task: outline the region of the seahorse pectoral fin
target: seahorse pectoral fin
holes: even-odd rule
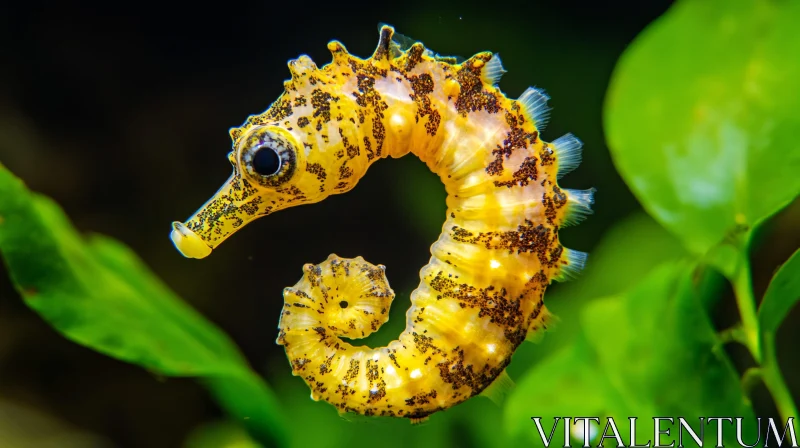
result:
[[[498,406],[501,406],[503,401],[514,389],[516,387],[514,382],[505,370],[485,389],[479,394],[489,399]]]

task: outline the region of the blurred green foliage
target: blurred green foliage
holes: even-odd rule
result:
[[[27,304],[66,337],[113,357],[137,364],[159,375],[196,377],[208,385],[222,407],[241,419],[262,440],[285,441],[285,424],[273,393],[249,367],[235,346],[226,335],[178,298],[125,246],[115,240],[99,235],[82,238],[74,229],[58,206],[48,199],[30,191],[0,164],[0,251],[10,269],[11,277]]]
[[[113,444],[103,438],[74,428],[47,415],[40,410],[18,405],[0,398],[0,445],[4,448],[24,448],[28,447],[45,448],[112,448]]]
[[[793,28],[800,19],[798,2],[716,1],[682,0],[640,35],[623,55],[613,76],[605,107],[605,126],[614,164],[650,216],[635,213],[609,230],[593,252],[587,270],[578,281],[555,288],[547,294],[548,306],[562,319],[540,344],[524,344],[508,369],[519,385],[500,408],[480,396],[435,416],[426,424],[412,428],[405,420],[343,419],[330,406],[310,400],[307,387],[289,375],[289,365],[277,365],[274,380],[279,397],[252,371],[229,338],[178,299],[122,244],[103,236],[79,237],[55,203],[30,191],[0,166],[0,251],[25,302],[66,337],[113,357],[140,365],[158,375],[198,377],[232,418],[199,428],[186,439],[187,448],[281,446],[413,446],[479,446],[542,445],[531,417],[540,416],[547,430],[556,416],[614,416],[623,424],[628,416],[731,416],[754,417],[748,394],[752,378],[763,379],[783,417],[798,414],[775,358],[775,335],[782,321],[800,298],[800,258],[797,252],[776,274],[757,312],[750,274],[749,248],[753,233],[768,218],[799,196],[800,146],[794,137],[800,126],[800,35]],[[433,234],[440,229],[444,198],[428,180],[404,183],[399,203],[410,224]],[[718,332],[709,317],[728,278],[732,284],[743,322],[728,331]],[[734,339],[749,348],[755,362],[742,379],[721,347]],[[402,325],[403,307],[395,303],[389,325],[368,343],[380,343]],[[407,164],[394,167],[404,174],[417,168]]]

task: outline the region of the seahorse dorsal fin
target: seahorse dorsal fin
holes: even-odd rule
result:
[[[544,130],[549,120],[550,108],[546,102],[551,98],[541,89],[529,86],[517,100],[520,103],[527,118],[533,121],[540,133]]]
[[[577,225],[590,215],[594,213],[591,207],[594,202],[594,194],[596,190],[592,188],[584,190],[569,189],[565,188],[561,190],[568,195],[567,207],[562,226],[566,226]]]
[[[379,22],[378,29],[381,32],[384,27],[388,27],[392,28],[393,32],[389,46],[389,54],[391,58],[396,58],[408,51],[415,45],[421,45],[424,49],[424,55],[440,61],[455,65],[464,62],[466,58],[456,55],[442,55],[434,52],[429,49],[425,48],[422,42],[409,36],[396,32],[392,26],[383,22]]]
[[[417,418],[413,417],[409,419],[411,424],[414,426],[419,426],[424,425],[429,422],[429,416],[423,416],[425,417],[421,417]]]
[[[560,179],[566,174],[572,171],[579,166],[582,160],[582,142],[571,133],[568,133],[549,144],[554,149],[558,164],[557,180]]]
[[[508,395],[514,390],[515,386],[514,382],[505,370],[485,389],[479,394],[488,398],[494,403],[499,406],[501,406],[504,399]]]
[[[503,74],[507,72],[503,67],[499,54],[494,54],[490,60],[485,64],[481,72],[481,78],[485,84],[494,85],[498,83]]]
[[[526,341],[539,344],[542,341],[547,330],[551,329],[559,323],[559,318],[551,313],[544,304],[542,307],[537,317],[532,320],[529,325],[526,337]]]
[[[392,37],[391,53],[391,57],[394,58],[400,56],[401,53],[406,51],[410,49],[412,45],[413,45],[419,41],[403,34],[399,33],[395,31]],[[378,26],[379,32],[384,26],[393,27],[388,24],[383,22],[379,22]]]
[[[585,267],[588,256],[589,255],[585,252],[574,250],[568,248],[564,248],[561,257],[562,266],[559,273],[555,278],[555,280],[560,282],[572,280],[578,277]]]

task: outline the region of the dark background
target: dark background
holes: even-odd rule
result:
[[[269,379],[290,372],[282,350],[274,343],[283,287],[298,281],[303,263],[322,261],[330,252],[384,264],[398,296],[393,319],[401,317],[444,218],[444,191],[419,161],[409,158],[378,163],[354,191],[313,206],[290,209],[245,227],[204,261],[183,259],[169,241],[170,222],[185,219],[215,192],[230,173],[228,127],[238,126],[248,115],[261,112],[282,92],[282,81],[289,76],[286,61],[305,52],[321,66],[331,60],[325,46],[330,39],[341,40],[352,54],[369,57],[377,42],[377,23],[387,22],[441,54],[470,55],[487,49],[501,53],[507,70],[500,87],[515,98],[530,84],[545,88],[552,97],[553,117],[544,137],[549,140],[571,131],[585,142],[584,164],[567,182],[570,188],[598,187],[596,214],[581,226],[564,232],[561,240],[574,249],[590,251],[607,228],[640,207],[614,169],[603,138],[601,110],[607,84],[618,57],[639,31],[668,8],[670,2],[592,2],[588,1],[459,3],[436,0],[370,3],[332,2],[324,8],[308,2],[246,2],[229,4],[112,2],[105,4],[63,3],[59,6],[17,2],[0,6],[0,161],[30,186],[61,204],[80,231],[108,234],[130,245],[167,284],[233,338],[257,370]],[[22,303],[0,266],[0,415],[18,405],[125,447],[176,447],[196,426],[222,416],[203,388],[191,380],[158,378],[140,368],[113,360],[63,339]],[[756,252],[756,295],[763,291],[775,266],[789,256],[799,237],[776,221],[775,232]],[[729,300],[716,317],[723,328],[737,317]],[[767,399],[756,411],[775,412]],[[744,352],[732,349],[739,364],[746,363]],[[798,329],[780,339],[798,340]],[[780,352],[792,353],[786,343]]]

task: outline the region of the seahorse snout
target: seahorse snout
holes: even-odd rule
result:
[[[212,248],[194,232],[181,222],[175,221],[173,227],[170,237],[178,251],[184,256],[188,258],[194,258],[199,259],[204,258],[211,253]]]

